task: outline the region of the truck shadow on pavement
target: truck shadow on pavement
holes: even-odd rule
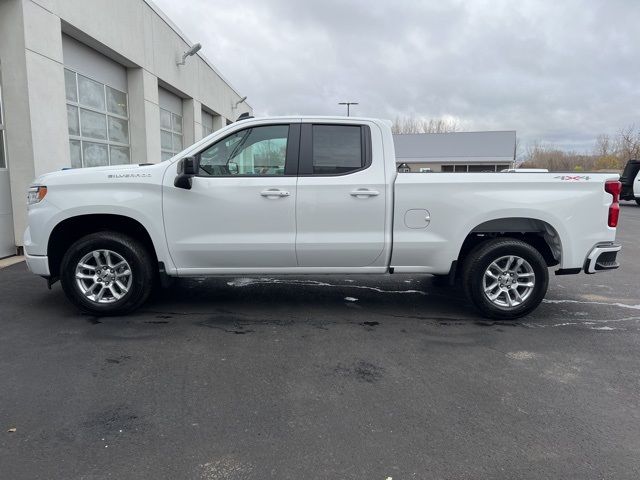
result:
[[[239,335],[252,333],[261,326],[276,325],[306,325],[320,329],[327,329],[334,325],[354,324],[373,331],[382,323],[410,321],[441,328],[469,325],[500,328],[517,326],[531,328],[564,327],[584,327],[594,330],[623,330],[637,326],[640,313],[633,310],[633,305],[620,306],[614,299],[583,301],[577,296],[561,288],[563,299],[547,299],[530,315],[514,321],[492,321],[480,316],[457,287],[436,287],[429,276],[420,277],[395,275],[383,278],[375,278],[364,276],[340,277],[272,277],[266,276],[177,279],[170,287],[156,290],[147,303],[137,311],[123,317],[97,317],[80,313],[67,302],[59,285],[55,285],[52,292],[43,290],[41,295],[35,293],[30,300],[32,305],[58,319],[80,319],[94,325],[109,323],[112,327],[137,325],[145,328],[192,325]]]
[[[525,327],[521,321],[504,322],[492,321],[480,317],[455,289],[432,286],[430,277],[372,282],[371,278],[317,278],[228,277],[203,279],[181,279],[169,288],[160,290],[138,311],[123,317],[96,317],[85,315],[79,318],[99,327],[86,332],[94,341],[127,341],[161,339],[211,338],[221,334],[249,341],[255,336],[264,339],[280,335],[312,339],[327,335],[358,339],[367,342],[386,342],[389,336],[425,342],[425,348],[462,347],[496,341],[487,330],[499,333],[510,327]]]
[[[476,324],[483,326],[502,325],[517,326],[520,322],[496,322],[480,317],[456,288],[433,286],[431,277],[390,279],[374,282],[370,278],[354,277],[345,278],[329,277],[265,277],[257,276],[198,279],[179,279],[170,288],[158,291],[137,315],[155,318],[144,322],[158,324],[182,318],[196,319],[200,325],[240,335],[253,332],[251,325],[261,324],[270,325],[307,324],[323,330],[334,324],[357,324],[371,331],[384,320],[408,320],[428,322],[442,326]]]

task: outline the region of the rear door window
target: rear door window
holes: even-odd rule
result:
[[[371,162],[370,134],[368,126],[353,125],[304,124],[302,128],[302,141],[300,175],[345,175],[368,167]]]
[[[313,125],[313,174],[327,175],[344,174],[361,169],[364,165],[362,151],[361,130],[360,126],[324,125]]]

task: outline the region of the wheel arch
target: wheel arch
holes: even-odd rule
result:
[[[549,267],[561,264],[563,251],[561,237],[556,228],[546,221],[539,219],[527,217],[505,217],[489,220],[481,223],[472,228],[465,238],[460,249],[457,260],[458,265],[462,264],[467,254],[478,245],[493,238],[508,237],[519,239],[529,244],[541,253]]]
[[[59,222],[53,229],[49,237],[47,245],[47,253],[51,278],[55,279],[59,278],[60,263],[69,246],[79,239],[89,234],[104,231],[113,231],[127,235],[141,242],[150,253],[156,266],[158,262],[158,253],[148,229],[139,221],[126,215],[97,213],[95,214],[83,214],[69,217]]]

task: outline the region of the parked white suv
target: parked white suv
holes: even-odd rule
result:
[[[616,174],[533,174],[469,173],[397,174],[391,130],[385,121],[338,117],[287,117],[242,120],[218,131],[163,163],[68,170],[42,175],[29,190],[29,225],[23,237],[28,267],[52,283],[59,279],[68,297],[80,309],[98,315],[124,314],[140,306],[147,298],[156,278],[213,276],[227,274],[377,274],[406,273],[445,276],[452,282],[458,279],[479,311],[487,317],[509,319],[530,313],[544,298],[548,284],[548,267],[554,267],[557,274],[588,273],[617,268],[615,239],[620,185]]]
[[[640,206],[640,160],[634,159],[630,159],[627,163],[620,179],[622,186],[621,195],[621,199],[626,200],[634,201]]]

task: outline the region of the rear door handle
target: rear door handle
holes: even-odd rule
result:
[[[273,188],[275,189],[270,189],[264,190],[260,192],[260,195],[264,197],[286,197],[290,196],[290,192],[283,190],[277,189]]]
[[[355,197],[366,196],[370,197],[371,196],[378,196],[379,192],[375,190],[363,189],[358,189],[350,192],[350,195]]]

